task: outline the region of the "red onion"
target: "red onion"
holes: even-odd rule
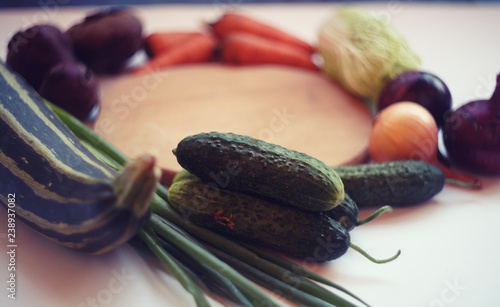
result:
[[[451,165],[462,169],[468,171],[480,174],[500,175],[500,73],[497,77],[497,83],[495,91],[489,100],[478,100],[467,103],[456,110],[447,117],[443,126],[443,139]]]
[[[445,115],[451,110],[452,99],[451,94],[446,84],[440,78],[433,74],[421,71],[407,71],[402,73],[386,84],[379,98],[377,105],[379,111],[394,103],[402,101],[409,101],[417,103],[426,108],[433,116],[439,128],[443,124]]]

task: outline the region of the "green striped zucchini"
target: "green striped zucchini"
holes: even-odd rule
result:
[[[149,204],[159,177],[154,158],[145,156],[130,163],[119,173],[92,154],[77,138],[55,115],[29,85],[0,61],[0,202],[3,206],[8,207],[8,194],[15,194],[15,211],[16,217],[38,233],[61,245],[88,253],[99,254],[110,250],[134,236],[149,216]]]

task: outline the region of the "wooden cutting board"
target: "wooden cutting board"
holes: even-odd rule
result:
[[[104,91],[100,114],[94,128],[102,136],[131,158],[146,152],[156,155],[160,166],[174,170],[181,170],[172,152],[180,140],[189,135],[208,131],[231,132],[252,136],[312,155],[330,165],[340,164],[358,155],[366,148],[371,124],[371,115],[365,104],[349,95],[341,88],[319,73],[279,66],[235,67],[209,64],[179,66],[155,73],[140,75],[127,75],[115,81]]]

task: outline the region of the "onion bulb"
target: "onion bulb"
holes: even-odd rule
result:
[[[443,137],[449,159],[454,166],[476,173],[492,175],[500,175],[500,73],[497,77],[497,84],[493,94],[489,100],[478,100],[472,101],[463,105],[452,113],[447,117],[443,126]]]
[[[382,162],[398,160],[420,160],[437,165],[444,173],[448,183],[474,188],[481,188],[481,183],[477,178],[455,172],[438,162],[438,128],[433,116],[426,108],[417,103],[404,101],[393,104],[380,111],[375,118],[370,135],[368,149],[371,159],[375,162]]]
[[[381,162],[397,160],[423,160],[427,162],[432,162],[437,153],[438,145],[438,129],[435,120],[428,110],[416,103],[412,102],[398,102],[381,111],[375,118],[369,141],[369,152],[372,159],[376,162]]]

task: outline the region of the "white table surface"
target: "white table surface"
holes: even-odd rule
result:
[[[397,261],[377,266],[350,249],[342,258],[312,269],[349,289],[376,307],[442,307],[498,306],[500,295],[498,288],[500,281],[500,178],[485,178],[483,191],[471,191],[448,186],[431,201],[413,208],[399,209],[351,232],[352,240],[376,257],[388,257],[401,248],[402,254]],[[99,257],[83,255],[55,245],[39,237],[18,222],[17,229],[17,300],[8,299],[6,290],[1,291],[0,306],[70,306],[74,307],[93,306],[194,306],[194,302],[173,277],[163,271],[160,265],[126,245]],[[435,73],[445,81],[451,90],[455,107],[473,99],[489,98],[494,88],[496,74],[500,72],[500,40],[497,33],[500,28],[500,6],[489,4],[431,4],[403,3],[397,1],[389,3],[357,3],[357,5],[384,16],[407,38],[411,46],[423,58],[423,69]],[[136,8],[144,23],[145,33],[168,29],[197,29],[202,20],[211,20],[228,7],[244,8],[247,13],[291,32],[314,43],[319,25],[331,14],[336,4],[280,5],[240,5],[241,1],[215,1],[213,5],[194,6],[146,6]],[[0,10],[0,58],[5,59],[7,42],[16,30],[41,22],[50,22],[65,28],[80,19],[89,8],[61,8],[54,5],[34,9]],[[8,278],[6,244],[6,210],[0,210],[0,281],[5,285]],[[362,211],[363,216],[370,212]]]

